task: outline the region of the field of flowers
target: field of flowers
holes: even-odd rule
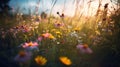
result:
[[[111,16],[107,16],[107,13],[105,13],[107,10],[107,3],[105,7],[104,5],[104,9],[102,14],[99,14],[93,17],[83,17],[79,18],[75,17],[68,17],[64,15],[64,13],[55,12],[58,17],[55,17],[51,15],[50,16],[44,13],[44,12],[40,15],[31,15],[33,16],[28,15],[24,15],[20,13],[18,13],[14,15],[6,15],[0,14],[0,61],[0,65],[3,67],[119,67],[120,57],[119,59],[120,49],[120,18],[119,20],[120,14],[120,9],[115,10],[114,12],[109,15]]]

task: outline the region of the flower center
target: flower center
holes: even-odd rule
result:
[[[26,55],[24,51],[20,51],[19,54],[20,57],[24,57]]]
[[[84,49],[88,48],[88,46],[89,45],[85,44],[83,46]]]

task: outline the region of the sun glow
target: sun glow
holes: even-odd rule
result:
[[[76,1],[73,5],[72,1],[68,1],[65,6],[65,8],[64,10],[62,6],[64,5],[59,4],[61,5],[57,5],[57,3],[54,8],[53,12],[54,16],[57,11],[58,11],[65,14],[67,16],[73,16],[77,13],[74,12],[78,12],[78,14],[81,14],[87,16],[94,16],[96,13],[98,9],[99,4],[99,0],[92,0],[94,1],[86,0],[84,1],[80,0],[77,6],[79,7],[76,9]],[[104,6],[107,2],[109,5],[108,4],[109,11],[111,11],[113,10],[112,6],[113,7],[115,8],[115,4],[114,4],[109,0],[103,0],[101,1],[101,5],[100,9],[103,10],[104,8]]]

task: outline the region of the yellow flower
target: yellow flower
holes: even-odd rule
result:
[[[71,60],[66,57],[61,57],[59,58],[62,63],[66,65],[71,65],[72,64]]]
[[[41,35],[45,38],[55,39],[55,37],[50,33],[46,33]]]
[[[57,31],[55,32],[58,38],[60,38],[62,35],[63,34],[59,31]]]
[[[55,38],[51,33],[49,37],[51,39],[55,39]]]
[[[47,61],[46,58],[45,58],[41,56],[37,56],[35,59],[36,63],[40,65],[45,65]]]
[[[80,28],[76,27],[75,29],[74,27],[74,31],[80,31]]]
[[[59,35],[61,35],[63,34],[59,31],[54,32]]]

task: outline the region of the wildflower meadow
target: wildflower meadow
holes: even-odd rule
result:
[[[31,7],[22,7],[21,3],[18,7],[17,3],[18,4],[23,1],[27,1],[26,6],[30,1],[32,5],[34,0],[0,0],[0,66],[3,67],[120,67],[120,1],[118,0],[112,0],[105,2],[103,1],[105,0],[85,0],[87,1],[81,0],[36,0],[35,3],[34,9]],[[46,10],[46,6],[48,5],[51,4],[50,9],[47,10],[49,11],[44,11]],[[59,3],[63,9],[59,10],[59,9],[60,8],[56,7]],[[67,12],[67,6],[73,10]],[[14,4],[14,1],[16,5],[10,6],[12,5],[8,3],[10,3]],[[94,7],[97,7],[96,11],[91,11],[95,9]],[[95,4],[97,4],[97,6],[91,7]],[[76,7],[72,9],[71,5]],[[48,3],[44,3],[48,1],[51,1]],[[68,4],[68,2],[70,2],[73,4]],[[56,9],[58,8],[56,12],[55,9]]]

